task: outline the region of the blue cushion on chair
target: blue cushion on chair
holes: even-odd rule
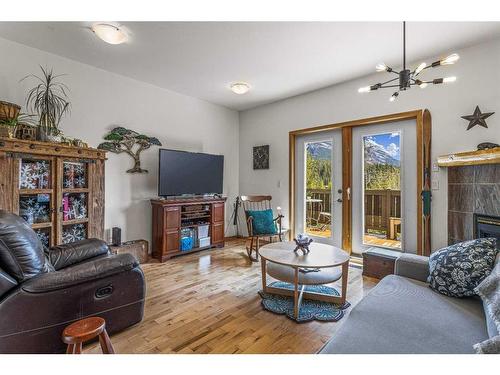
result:
[[[252,217],[253,218],[252,222],[252,226],[253,234],[256,235],[276,234],[277,232],[276,226],[273,220],[273,212],[270,208],[266,210],[250,210],[246,211],[247,218]]]

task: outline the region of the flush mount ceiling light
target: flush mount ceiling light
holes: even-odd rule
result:
[[[232,83],[230,86],[231,91],[236,94],[241,95],[245,94],[250,90],[250,86],[248,83],[244,82],[235,82],[237,83]]]
[[[360,88],[358,92],[363,93],[377,90],[380,88],[399,88],[389,99],[392,102],[398,98],[399,92],[407,90],[413,86],[417,85],[421,88],[425,88],[430,84],[435,84],[450,83],[455,81],[456,77],[439,78],[430,80],[420,80],[417,76],[424,70],[444,65],[450,65],[455,63],[459,59],[459,55],[454,53],[443,59],[434,62],[430,65],[428,65],[424,62],[419,65],[416,69],[412,71],[406,68],[406,26],[404,21],[403,23],[403,69],[399,72],[397,72],[383,63],[377,64],[376,69],[377,72],[389,72],[397,75],[398,77],[381,83],[377,83],[373,85]],[[394,81],[400,81],[397,83]]]
[[[109,23],[96,23],[92,25],[91,29],[99,38],[107,43],[116,45],[117,44],[121,44],[127,41],[128,37],[126,32],[122,27]]]

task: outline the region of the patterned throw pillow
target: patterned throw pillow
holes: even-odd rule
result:
[[[473,346],[473,347],[476,351],[477,354],[500,354],[500,336],[495,336]]]
[[[492,271],[475,289],[476,293],[481,297],[485,313],[487,330],[490,338],[499,335],[500,329],[500,259],[497,259],[497,262]],[[498,254],[496,258],[499,258]]]
[[[452,245],[432,253],[429,260],[429,270],[430,272],[428,280],[431,288],[445,295],[455,297],[465,297],[472,296],[476,294],[474,290],[481,282],[484,278],[488,276],[492,270],[497,252],[495,238],[481,238]]]

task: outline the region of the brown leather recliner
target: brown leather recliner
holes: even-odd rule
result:
[[[66,347],[61,340],[61,333],[66,326],[75,321],[90,316],[99,316],[105,319],[108,333],[114,333],[141,321],[144,309],[145,287],[144,275],[136,259],[130,254],[111,255],[106,243],[97,239],[90,239],[46,249],[28,224],[18,216],[0,209],[0,353],[51,353],[64,352]]]

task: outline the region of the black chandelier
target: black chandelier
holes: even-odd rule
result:
[[[429,84],[435,84],[450,83],[455,81],[456,77],[439,78],[431,80],[421,80],[417,78],[422,71],[429,68],[434,68],[443,65],[450,65],[455,63],[459,58],[458,54],[454,53],[441,60],[436,61],[429,65],[424,62],[419,65],[416,69],[412,71],[406,68],[406,23],[403,21],[403,68],[399,73],[383,63],[378,64],[376,67],[376,72],[389,72],[397,75],[398,77],[381,83],[377,83],[373,85],[360,88],[358,92],[363,93],[377,90],[381,88],[398,88],[389,99],[392,103],[398,96],[400,91],[405,91],[413,86],[417,85],[421,88],[425,88]],[[398,80],[398,83],[394,82]]]

